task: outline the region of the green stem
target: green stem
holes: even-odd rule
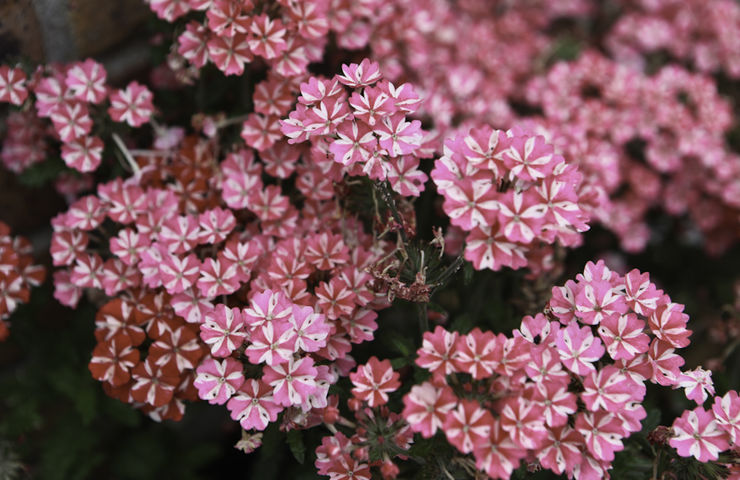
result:
[[[417,316],[418,320],[421,337],[425,333],[429,331],[430,327],[429,326],[429,322],[427,308],[427,303],[416,303]]]

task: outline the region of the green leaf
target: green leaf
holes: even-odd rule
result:
[[[468,287],[472,282],[475,271],[471,262],[466,261],[463,265],[463,284]]]
[[[65,168],[61,160],[57,158],[52,158],[40,163],[35,164],[21,172],[17,177],[20,183],[25,186],[38,188],[43,186],[57,177]]]
[[[410,361],[408,357],[399,357],[397,358],[391,359],[391,366],[392,366],[394,370],[408,365],[410,364]]]
[[[295,458],[300,464],[304,464],[306,449],[303,440],[303,436],[301,430],[291,430],[287,432],[287,443],[292,453]]]

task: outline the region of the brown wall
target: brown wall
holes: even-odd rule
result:
[[[0,0],[0,62],[3,58],[23,55],[36,62],[47,61],[65,61],[97,55],[113,47],[132,34],[135,28],[143,23],[149,14],[149,10],[142,0]]]

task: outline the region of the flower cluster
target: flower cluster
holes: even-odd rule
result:
[[[691,73],[677,66],[666,66],[652,76],[642,74],[593,52],[587,52],[574,62],[561,62],[553,66],[545,76],[534,79],[527,88],[528,101],[541,107],[544,116],[531,118],[565,157],[575,159],[592,194],[605,199],[590,209],[595,218],[618,235],[625,251],[641,251],[649,239],[650,232],[646,219],[647,212],[656,206],[675,216],[687,213],[702,232],[708,252],[719,253],[736,241],[740,233],[736,219],[740,205],[740,156],[728,150],[725,137],[731,124],[730,105],[718,95],[716,84],[704,75]]]
[[[450,444],[464,454],[472,453],[477,467],[493,478],[509,478],[521,459],[538,462],[541,467],[580,479],[606,478],[615,454],[624,448],[623,439],[640,430],[646,413],[641,404],[646,394],[645,382],[684,389],[687,397],[702,405],[714,392],[710,373],[700,368],[682,373],[683,358],[676,352],[689,344],[688,316],[649,280],[649,276],[634,270],[623,277],[608,269],[602,261],[588,264],[575,280],[553,289],[553,297],[544,313],[525,318],[512,337],[474,329],[465,335],[439,328],[426,334],[415,363],[431,373],[431,379],[413,387],[405,397],[403,415],[413,430],[428,439],[441,429]],[[714,416],[699,408],[678,418],[673,427],[677,435],[669,441],[682,456],[692,455],[701,461],[717,460],[717,453],[729,448],[727,433],[737,427],[737,393],[731,392],[715,401]]]
[[[466,232],[464,257],[477,269],[487,268],[497,270],[503,267],[518,268],[528,266],[535,272],[546,268],[548,253],[541,251],[556,240],[566,246],[577,245],[580,241],[579,233],[588,229],[586,214],[579,205],[580,175],[574,165],[566,163],[562,156],[554,153],[554,147],[546,142],[544,137],[515,128],[505,132],[485,126],[445,141],[444,155],[436,161],[431,176],[444,200],[443,208],[452,225]]]
[[[708,2],[697,0],[679,1],[673,0],[651,1],[622,1],[625,10],[611,30],[606,40],[606,45],[617,60],[644,69],[648,63],[647,56],[660,51],[666,52],[675,58],[691,62],[697,70],[706,73],[712,73],[721,70],[732,78],[740,78],[740,56],[736,47],[740,44],[740,5],[730,0],[723,0]]]
[[[31,287],[40,285],[44,281],[45,275],[44,266],[34,265],[31,245],[28,240],[20,236],[12,236],[10,228],[7,224],[0,222],[0,341],[5,340],[9,334],[9,324],[7,320],[19,305],[29,301]]]
[[[149,122],[154,110],[151,92],[144,86],[134,81],[122,89],[113,89],[106,85],[107,73],[103,65],[91,59],[62,66],[39,67],[29,78],[23,70],[17,67],[0,66],[0,101],[20,106],[28,102],[34,106],[10,114],[8,121],[9,131],[3,146],[2,159],[5,167],[18,172],[44,159],[52,145],[60,145],[61,157],[68,167],[83,173],[95,171],[101,162],[104,145],[96,126],[108,120],[137,127]],[[53,128],[47,130],[48,121]]]
[[[338,163],[328,160],[332,175],[327,175],[325,157],[282,140],[261,151],[244,148],[229,152],[222,161],[215,156],[216,139],[186,138],[177,149],[158,150],[132,160],[137,174],[126,181],[116,180],[98,186],[96,195],[83,196],[55,219],[51,250],[54,265],[66,268],[55,272],[56,296],[64,305],[75,306],[86,288],[103,290],[112,299],[98,312],[97,346],[90,367],[95,377],[108,385],[107,390],[120,399],[144,406],[156,418],[176,418],[182,414],[182,400],[192,398],[193,379],[201,399],[226,405],[245,429],[263,429],[286,407],[294,424],[306,423],[311,408],[325,408],[327,387],[352,367],[351,344],[372,340],[377,310],[388,305],[386,298],[372,290],[369,267],[387,254],[392,244],[365,233],[361,223],[336,204],[336,188],[342,189],[343,173]],[[251,392],[271,404],[268,414],[251,414],[243,400]],[[293,187],[281,186],[280,180],[294,178]]]
[[[400,387],[399,374],[393,370],[390,361],[371,357],[366,364],[361,365],[349,376],[354,386],[348,403],[356,419],[353,423],[340,415],[334,404],[324,412],[323,421],[333,430],[333,435],[323,438],[321,444],[317,449],[315,465],[319,474],[328,476],[333,480],[368,479],[372,478],[372,468],[378,467],[383,480],[395,479],[399,472],[399,467],[392,461],[397,457],[404,461],[413,439],[413,433],[408,425],[399,414],[390,411],[385,405],[388,401],[388,394],[395,391]],[[335,428],[336,423],[353,429],[354,433],[348,437]]]
[[[299,2],[286,0],[255,2],[251,0],[146,0],[161,19],[172,22],[191,11],[203,12],[198,20],[189,20],[177,41],[177,54],[189,61],[195,68],[200,68],[210,62],[214,64],[226,75],[242,75],[247,65],[259,58],[268,65],[272,72],[281,77],[303,76],[309,63],[321,60],[329,35],[333,34],[342,48],[359,49],[366,45],[374,24],[384,17],[383,8],[386,1],[378,0],[351,2],[343,0],[308,0]]]
[[[290,139],[289,144],[311,140],[311,148],[315,157],[328,159],[324,167],[325,171],[336,171],[355,176],[363,175],[378,181],[388,180],[395,191],[404,196],[419,196],[428,177],[419,169],[419,158],[428,157],[432,152],[424,148],[425,133],[419,120],[408,120],[407,115],[413,114],[417,110],[420,99],[412,85],[405,83],[397,86],[383,79],[378,64],[365,59],[359,64],[343,65],[343,73],[329,80],[313,77],[300,85],[299,103],[286,120],[281,121],[283,133]],[[348,96],[347,88],[352,91]]]

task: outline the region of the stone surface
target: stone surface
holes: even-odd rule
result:
[[[130,36],[135,29],[143,23],[147,17],[149,10],[142,0],[0,0],[0,59],[24,56],[35,62],[66,61],[92,56],[96,56],[114,47]]]

